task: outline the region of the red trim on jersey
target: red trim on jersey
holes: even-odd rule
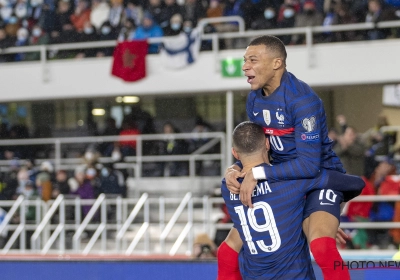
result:
[[[288,135],[286,134],[291,134],[296,129],[292,128],[283,129],[267,128],[263,127],[264,133],[270,135],[279,136]]]

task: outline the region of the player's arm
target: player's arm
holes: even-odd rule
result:
[[[315,178],[319,173],[321,157],[321,144],[322,140],[321,131],[323,126],[325,126],[325,114],[321,100],[316,96],[311,94],[304,97],[291,101],[292,106],[289,112],[294,120],[295,136],[295,146],[297,153],[297,158],[273,166],[255,167],[251,171],[247,172],[240,188],[240,198],[243,204],[252,207],[251,196],[257,181],[261,179],[268,179],[269,181],[288,180],[307,178]]]

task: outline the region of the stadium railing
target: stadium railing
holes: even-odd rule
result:
[[[71,145],[94,144],[101,144],[109,141],[109,143],[123,141],[136,140],[136,155],[123,157],[123,161],[115,163],[115,168],[122,169],[133,169],[132,177],[139,180],[142,176],[143,163],[154,162],[158,163],[163,162],[184,161],[189,163],[189,176],[192,177],[196,176],[196,161],[213,160],[220,161],[220,174],[224,173],[227,160],[226,137],[224,132],[205,132],[203,133],[188,133],[168,134],[168,137],[164,134],[155,134],[128,136],[129,135],[119,136],[103,136],[48,138],[24,139],[0,140],[0,146],[28,146],[47,145],[54,146],[54,157],[50,159],[48,158],[41,158],[35,159],[35,163],[39,164],[45,161],[49,161],[53,163],[56,170],[64,169],[69,170],[75,169],[77,165],[84,163],[82,158],[67,158],[63,157],[66,151]],[[163,141],[171,139],[183,139],[189,141],[200,137],[202,139],[210,139],[206,143],[189,154],[183,155],[143,155],[143,142],[148,141]],[[4,171],[8,171],[12,160],[0,160],[0,168]],[[99,157],[99,163],[109,163],[113,162],[112,157]],[[218,153],[206,153],[219,144]],[[19,160],[19,164],[24,164],[25,160]]]
[[[96,200],[84,200],[60,196],[55,200],[45,202],[41,200],[25,200],[22,195],[15,201],[0,201],[0,208],[11,207],[0,226],[0,235],[4,240],[4,244],[0,251],[1,255],[26,254],[52,255],[57,254],[94,255],[98,254],[107,255],[188,255],[192,254],[194,238],[197,234],[206,233],[213,239],[217,230],[229,230],[232,226],[231,222],[223,224],[216,221],[223,216],[220,207],[223,202],[223,198],[206,196],[202,197],[195,197],[190,193],[186,193],[183,198],[150,197],[145,193],[138,199],[126,199],[119,197],[112,198],[102,195]],[[400,229],[400,222],[353,222],[340,224],[343,229]],[[368,201],[400,201],[400,195],[380,196],[360,196],[351,201],[363,202]],[[25,215],[27,207],[35,207],[36,219],[29,223]],[[82,220],[82,205],[93,205],[88,215]],[[366,255],[366,250],[351,250],[352,254]],[[395,250],[379,250],[383,252],[395,253]],[[14,219],[16,213],[20,213],[18,221]],[[71,213],[76,214],[71,219]]]

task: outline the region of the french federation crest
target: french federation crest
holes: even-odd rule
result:
[[[278,121],[278,125],[279,124],[283,125],[284,123],[284,115],[282,114],[278,114],[280,113],[276,112],[276,117]]]
[[[270,112],[269,110],[263,110],[263,114],[264,120],[267,125],[270,125],[271,121],[271,117]]]
[[[316,120],[315,116],[311,116],[313,117],[303,119],[302,124],[304,128],[307,132],[312,132],[314,130],[315,126]]]

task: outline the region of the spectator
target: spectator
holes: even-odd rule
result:
[[[192,23],[192,27],[196,27],[199,20],[205,17],[206,15],[206,10],[203,5],[202,1],[192,0],[186,0],[183,9],[183,17],[185,21],[189,21]]]
[[[264,14],[258,16],[254,21],[252,21],[250,28],[254,30],[269,29],[277,28],[277,16],[276,11],[274,7],[270,5],[266,5],[268,6],[264,9]]]
[[[111,26],[115,28],[119,28],[121,24],[122,17],[124,9],[122,0],[111,0],[111,7],[108,20]]]
[[[94,193],[94,189],[89,179],[86,178],[86,172],[84,167],[80,166],[80,167],[76,168],[74,173],[74,177],[69,179],[68,182],[71,191],[70,194],[74,194],[79,196],[82,199],[94,199],[95,197]],[[86,217],[86,216],[90,210],[91,206],[92,205],[83,205],[82,208],[82,214],[83,214],[82,218]]]
[[[170,20],[172,16],[178,14],[182,17],[183,13],[183,8],[175,2],[177,1],[175,0],[164,0],[165,6],[163,7],[161,15],[159,24],[161,28],[162,28],[164,32],[166,29],[170,24]]]
[[[391,175],[395,175],[396,171],[396,167],[391,160],[386,160],[381,162],[380,162],[375,171],[372,178],[376,188],[376,193],[379,195],[389,195],[398,194],[399,187],[397,182],[393,179]],[[370,216],[371,221],[376,222],[389,222],[393,221],[394,215],[394,202],[374,202],[372,208]],[[377,229],[372,232],[372,239],[371,243],[376,244],[381,248],[386,248],[391,242],[391,238],[388,229]]]
[[[388,20],[387,16],[388,16],[383,9],[382,5],[380,1],[381,0],[369,0],[368,3],[368,10],[367,14],[365,18],[365,22],[370,22],[375,24],[381,21],[383,21]],[[377,28],[372,30],[368,30],[366,34],[366,39],[371,40],[385,39],[386,38],[388,34],[386,29],[379,29]]]
[[[39,195],[41,196],[42,200],[47,201],[51,199],[52,197],[52,190],[53,180],[54,174],[53,176],[54,169],[51,163],[47,161],[45,161],[41,163],[40,168],[40,172],[37,174],[35,183],[37,187]]]
[[[109,4],[106,1],[102,0],[92,0],[92,3],[90,17],[90,22],[94,28],[98,31],[99,31],[104,23],[109,20],[110,8]]]
[[[24,19],[28,17],[28,5],[27,0],[17,0],[15,5],[14,8],[14,13],[16,17],[20,20]]]
[[[110,22],[106,22],[101,26],[100,31],[99,40],[102,41],[112,40],[116,40],[118,37],[117,29],[112,27],[109,23]],[[108,48],[104,48],[98,49],[96,56],[98,57],[111,56],[112,56],[114,50],[113,46]]]
[[[315,2],[311,0],[306,0],[303,5],[303,11],[296,15],[294,27],[320,26],[322,25],[323,21],[323,16],[316,8]],[[292,36],[292,44],[301,44],[305,43],[305,37],[302,35],[296,34]],[[314,40],[318,40],[315,37]]]
[[[4,178],[3,179],[3,186],[4,186],[1,193],[1,199],[4,200],[15,200],[17,197],[17,189],[19,184],[18,182],[17,175],[20,168],[19,164],[18,159],[12,159],[10,163],[10,168],[8,173],[6,173]]]
[[[175,14],[171,17],[170,22],[164,29],[164,36],[175,36],[181,33],[183,29],[183,19],[181,15],[179,14]]]
[[[142,24],[137,28],[133,39],[140,40],[142,40],[154,37],[161,37],[163,36],[163,32],[160,26],[154,22],[154,20],[151,14],[149,13],[145,13],[143,19]],[[150,54],[154,54],[158,53],[160,48],[160,44],[158,43],[154,43],[156,44],[150,44],[149,46],[148,53]]]
[[[96,32],[94,28],[91,24],[90,21],[85,21],[83,31],[78,33],[80,37],[78,37],[80,42],[90,42],[97,41],[99,40],[99,36]],[[95,57],[97,53],[97,49],[83,49],[83,50],[79,52],[76,56],[76,58],[91,57]],[[89,127],[89,123],[88,121],[88,125]]]
[[[335,9],[337,16],[337,24],[350,24],[357,23],[357,18],[353,13],[348,3],[344,3],[336,5]],[[345,41],[349,41],[360,40],[361,38],[359,32],[355,31],[342,31],[336,33],[335,40],[340,42]]]
[[[176,139],[172,134],[179,133],[179,131],[172,123],[168,122],[163,125],[163,133],[165,137],[163,141],[160,141],[159,154],[162,155],[181,155],[188,154],[188,144],[185,140],[181,139]],[[164,176],[188,176],[188,166],[187,162],[179,161],[174,162],[163,162],[162,166],[162,170],[164,170]]]
[[[119,34],[118,35],[118,41],[122,42],[120,41],[132,40],[135,36],[137,26],[136,25],[132,19],[126,19],[124,22]]]
[[[135,26],[139,26],[142,21],[143,15],[143,10],[141,6],[137,3],[133,2],[128,2],[124,10],[123,14],[124,20],[123,22],[126,22],[127,20],[131,20],[134,22]]]
[[[125,190],[124,177],[122,173],[117,170],[114,169],[112,164],[108,164],[108,165],[103,166],[100,172],[100,192],[106,194],[110,194],[121,195],[125,196],[126,192]]]
[[[298,1],[294,0],[285,0],[283,4],[280,7],[278,16],[277,21],[277,27],[280,28],[290,28],[294,27],[295,23],[295,17],[298,12],[300,8]],[[285,45],[289,44],[292,40],[291,39],[291,35],[282,35],[284,36],[279,36],[279,37]]]
[[[282,1],[278,0],[267,1],[247,0],[243,0],[241,5],[241,9],[243,14],[243,18],[245,22],[245,25],[246,29],[250,29],[254,20],[261,17],[265,9],[265,4],[267,3],[273,5],[274,5],[275,9],[279,7],[275,5],[280,5]]]
[[[23,28],[19,28],[17,32],[17,39],[15,43],[15,46],[27,46],[28,44],[29,33],[27,29],[22,27]],[[15,56],[14,60],[17,61],[24,61],[25,59],[26,54],[24,53],[16,53]]]
[[[45,45],[49,43],[50,39],[48,35],[39,25],[35,25],[32,30],[32,32],[31,36],[29,40],[29,45]],[[40,52],[31,52],[26,54],[25,60],[30,61],[36,60],[40,60]]]
[[[68,182],[68,176],[66,171],[64,170],[58,170],[56,173],[54,185],[53,187],[52,198],[56,198],[57,196],[61,194],[66,195],[70,193],[70,188]]]
[[[347,205],[347,210],[345,214],[341,216],[341,222],[347,222],[345,221],[356,222],[369,222],[370,218],[369,216],[373,203],[371,202],[354,202],[350,201]],[[358,228],[353,230],[347,230],[347,234],[351,237],[351,242],[347,245],[352,249],[367,249],[369,245],[370,237],[370,230]],[[362,176],[366,186],[362,189],[361,195],[375,195],[375,189],[373,185],[370,181],[370,177]]]
[[[50,3],[50,1],[46,2],[42,5],[42,12],[39,21],[35,24],[38,25],[42,28],[44,32],[49,34],[56,29],[57,25],[57,17],[55,9]]]
[[[342,162],[345,170],[350,174],[360,176],[364,176],[364,159],[365,147],[358,136],[355,128],[348,126],[345,131],[342,135],[338,137],[337,144],[334,148],[335,153],[336,153]]]
[[[133,121],[129,119],[125,118],[122,123],[122,128],[119,135],[122,136],[128,136],[139,135],[140,131],[137,127],[136,123]],[[120,150],[123,157],[136,155],[136,145],[137,141],[135,140],[120,140],[119,143]]]
[[[70,16],[70,20],[74,27],[77,32],[83,32],[85,25],[86,22],[90,22],[90,15],[91,11],[89,7],[87,2],[84,0],[78,0],[74,13]]]
[[[159,25],[162,21],[162,13],[165,6],[163,1],[159,0],[149,0],[148,3],[146,10],[151,16],[154,22]]]
[[[12,46],[15,45],[15,39],[14,39],[7,34],[4,28],[5,27],[0,27],[0,51],[4,49]],[[3,62],[8,62],[13,60],[13,55],[7,54],[9,55],[0,55],[0,63]]]
[[[200,259],[215,259],[216,257],[217,248],[213,241],[211,239],[206,233],[201,233],[203,234],[198,234],[195,238],[193,246],[193,258]]]

